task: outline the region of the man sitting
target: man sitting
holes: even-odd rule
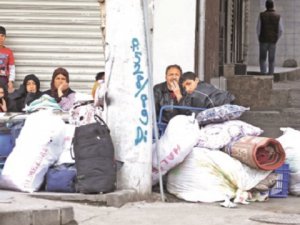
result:
[[[184,99],[182,91],[179,85],[179,80],[182,74],[182,70],[180,66],[175,64],[174,65],[170,65],[166,68],[165,77],[166,81],[155,85],[154,88],[155,106],[157,118],[159,117],[160,110],[162,106],[167,105],[181,105]],[[174,109],[168,109],[163,112],[162,121],[163,122],[168,123],[169,120],[173,117],[178,114],[178,110]]]

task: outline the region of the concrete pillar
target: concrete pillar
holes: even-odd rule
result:
[[[106,63],[105,70],[108,87],[108,94],[109,102],[107,110],[107,122],[110,128],[116,152],[116,159],[125,162],[118,174],[117,179],[117,189],[135,189],[142,196],[146,195],[151,193],[151,173],[152,165],[151,161],[152,153],[151,149],[152,145],[152,114],[149,90],[152,90],[149,84],[149,69],[147,55],[147,47],[146,43],[142,1],[106,0],[106,40],[107,44],[106,49]]]

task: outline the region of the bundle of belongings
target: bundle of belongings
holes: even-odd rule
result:
[[[250,108],[240,106],[227,104],[204,110],[195,115],[178,115],[171,119],[164,133],[157,142],[153,144],[152,184],[156,185],[159,179],[158,173],[159,169],[166,178],[166,183],[167,191],[181,199],[193,202],[211,202],[222,201],[221,205],[227,207],[235,207],[237,203],[247,204],[251,201],[264,201],[268,199],[269,195],[269,190],[277,183],[277,174],[272,172],[284,164],[286,155],[284,149],[279,141],[268,137],[258,137],[264,132],[259,128],[237,119]]]
[[[57,192],[78,192],[86,194],[101,193],[111,192],[115,189],[116,175],[116,167],[114,157],[114,148],[108,127],[101,117],[102,110],[93,106],[93,102],[80,102],[73,107],[69,112],[68,121],[63,120],[60,114],[56,113],[56,109],[42,109],[27,115],[26,119],[15,141],[15,145],[5,161],[0,177],[0,188],[28,192],[33,192],[43,190]]]

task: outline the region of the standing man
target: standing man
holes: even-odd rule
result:
[[[274,9],[274,4],[273,0],[267,0],[265,3],[266,11],[260,13],[258,20],[257,27],[257,32],[259,43],[259,58],[260,70],[261,74],[269,74],[270,75],[274,74],[275,58],[276,48],[276,44],[281,35],[282,35],[283,29],[281,17]],[[268,65],[269,69],[267,73],[267,66],[266,61],[268,55]]]
[[[5,41],[6,37],[6,29],[2,26],[0,26],[0,82],[8,86],[8,92],[12,93],[14,89],[15,71],[15,62],[13,53],[11,49],[4,46]]]

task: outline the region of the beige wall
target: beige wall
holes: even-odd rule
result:
[[[194,70],[195,39],[195,25],[196,1],[192,0],[156,0],[154,9],[153,34],[153,83],[155,84],[165,80],[165,70],[167,65],[172,64],[178,64],[182,67],[183,71]]]

